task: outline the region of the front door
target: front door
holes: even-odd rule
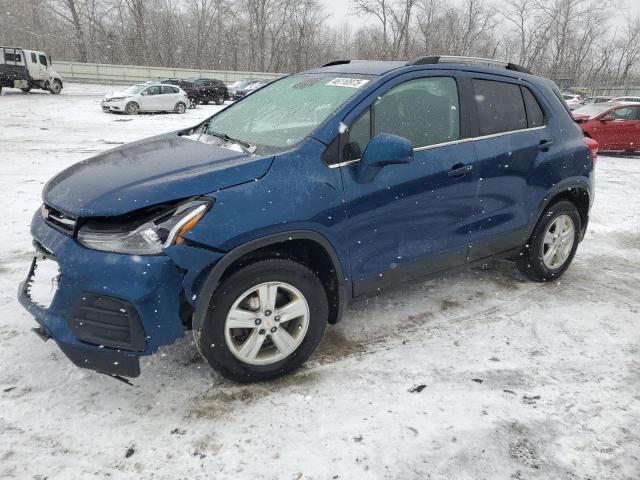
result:
[[[351,269],[355,295],[378,291],[385,286],[410,277],[423,275],[465,262],[468,250],[469,228],[476,205],[476,157],[472,142],[466,136],[461,121],[457,79],[449,73],[442,76],[416,77],[425,73],[412,73],[399,78],[375,91],[359,108],[360,112],[352,112],[345,120],[350,126],[341,139],[342,160],[350,163],[341,167],[347,201]],[[412,142],[415,157],[410,164],[385,166],[370,182],[358,183],[359,159],[371,137],[381,133],[388,133],[406,138]]]
[[[157,111],[162,109],[162,97],[160,94],[160,86],[154,85],[149,87],[141,93],[140,99],[139,101],[141,111]]]
[[[636,106],[623,106],[612,111],[609,115],[612,119],[605,122],[605,128],[609,142],[609,148],[616,150],[623,150],[636,151],[640,150],[640,107]]]

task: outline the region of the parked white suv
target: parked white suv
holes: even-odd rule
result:
[[[105,96],[101,103],[102,111],[109,112],[116,112],[125,113],[129,115],[134,115],[140,112],[173,112],[181,114],[185,113],[190,102],[186,92],[179,87],[174,85],[156,84],[138,84],[130,87],[120,92],[110,94]]]

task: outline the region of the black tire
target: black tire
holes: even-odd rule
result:
[[[554,280],[560,277],[569,267],[575,255],[579,243],[581,228],[581,220],[580,215],[575,205],[568,201],[561,201],[547,208],[541,217],[532,234],[528,243],[519,256],[516,261],[517,266],[521,273],[531,280],[539,282],[545,282]],[[574,230],[573,237],[573,244],[570,252],[562,264],[555,268],[551,268],[546,265],[543,256],[545,251],[544,240],[547,231],[556,219],[562,215],[567,215],[573,223]]]
[[[187,108],[186,104],[183,102],[178,102],[175,107],[174,110],[175,113],[179,114],[183,114],[186,112]]]
[[[135,115],[139,113],[139,105],[135,102],[129,102],[125,107],[125,113],[128,115]]]
[[[49,88],[50,93],[56,95],[61,93],[62,89],[62,85],[60,81],[58,80],[54,80],[49,86],[48,90]]]
[[[214,101],[216,105],[220,105],[224,104],[224,96],[222,95],[217,95],[214,99]]]
[[[189,101],[189,108],[191,109],[195,109],[197,106],[198,101],[194,98],[190,98]]]
[[[25,93],[29,93],[31,91],[31,87],[26,87],[28,88],[22,88],[21,90]]]
[[[293,371],[303,364],[315,350],[321,340],[328,321],[328,302],[324,287],[316,275],[305,266],[292,260],[273,259],[260,261],[247,265],[224,280],[217,288],[211,297],[206,317],[200,330],[194,330],[194,336],[199,351],[208,364],[228,379],[242,383],[267,380],[283,376]],[[243,362],[234,355],[226,342],[225,333],[225,324],[228,312],[242,294],[255,286],[266,282],[284,282],[298,289],[307,302],[310,314],[307,332],[299,346],[286,358],[268,365],[255,365]]]

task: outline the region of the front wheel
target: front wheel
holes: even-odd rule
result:
[[[579,241],[581,228],[581,221],[579,213],[575,205],[568,201],[560,201],[547,209],[542,216],[535,228],[528,244],[517,259],[517,265],[520,271],[529,279],[540,282],[550,281],[559,278],[569,267],[575,255]]]
[[[214,101],[216,105],[220,105],[224,104],[224,96],[222,95],[217,95],[214,99]]]
[[[21,90],[25,93],[29,93],[31,91],[31,87],[26,87],[28,88],[22,88]]]
[[[328,320],[328,302],[324,287],[316,275],[304,265],[290,260],[276,259],[256,262],[241,269],[222,282],[211,296],[207,313],[201,328],[193,330],[198,349],[205,360],[225,377],[238,382],[250,382],[271,379],[290,373],[306,361],[319,344]]]
[[[126,105],[125,109],[125,113],[128,115],[134,115],[138,114],[139,110],[139,105],[135,102],[130,102]]]
[[[55,80],[49,84],[49,92],[56,95],[61,93],[62,89],[62,85],[60,81],[59,80]]]
[[[185,113],[187,108],[185,104],[186,103],[180,102],[178,103],[177,103],[174,109],[174,112],[179,114],[183,114]]]

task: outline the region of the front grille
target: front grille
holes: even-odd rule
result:
[[[74,235],[77,222],[77,218],[65,214],[56,209],[45,204],[42,204],[41,211],[42,215],[46,223],[64,233],[70,235]]]
[[[69,324],[74,334],[79,340],[96,345],[134,351],[143,351],[146,347],[146,341],[141,321],[134,307],[129,302],[112,297],[87,294],[73,307]]]

